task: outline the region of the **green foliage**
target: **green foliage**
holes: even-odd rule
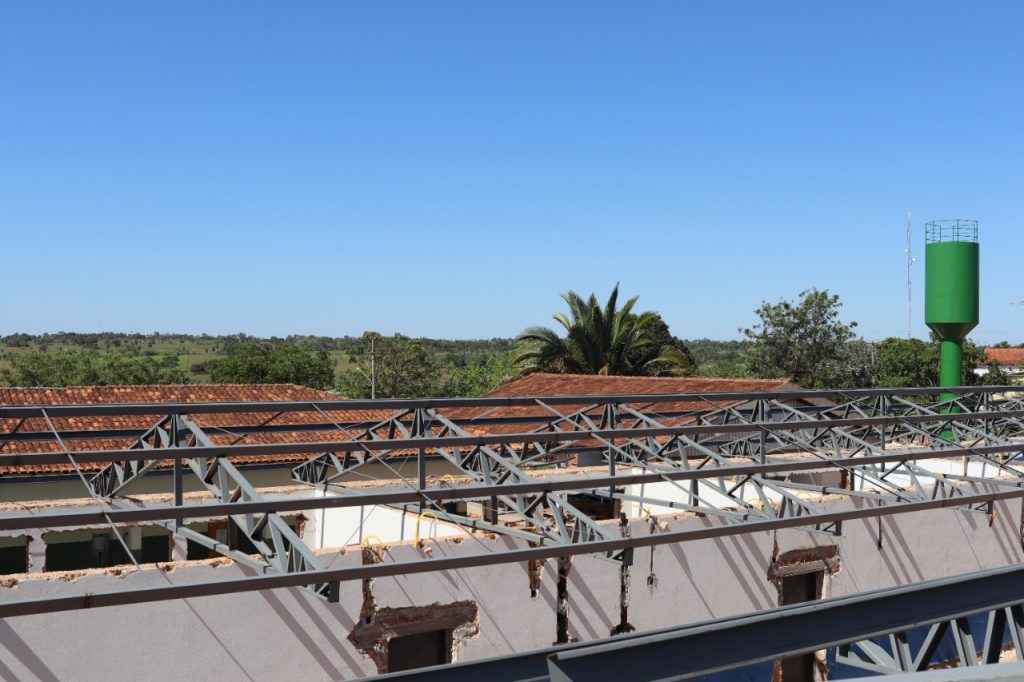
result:
[[[938,385],[939,377],[939,345],[933,342],[928,342],[917,339],[889,337],[878,343],[877,385],[881,387],[926,387]]]
[[[27,351],[13,354],[10,360],[10,367],[0,371],[0,378],[8,385],[28,387],[58,387],[80,385],[152,384],[185,383],[185,375],[177,369],[177,362],[173,358],[162,360],[146,357],[83,351],[73,352],[59,352]]]
[[[1011,344],[1009,341],[1003,340],[997,343],[996,343],[988,347],[1004,349],[1013,348],[1024,348],[1024,343],[1016,344],[1017,345]]]
[[[842,387],[847,379],[843,359],[847,344],[853,337],[853,329],[857,323],[844,324],[839,318],[840,301],[838,295],[831,295],[827,290],[812,289],[801,292],[799,303],[782,300],[775,304],[763,303],[755,312],[761,320],[752,327],[739,330],[752,342],[745,357],[748,371],[755,376],[770,377],[787,377],[806,388]]]
[[[233,345],[227,357],[213,365],[210,371],[211,379],[216,383],[290,383],[323,389],[334,385],[334,370],[332,361],[326,351],[307,351],[291,344],[244,341]]]
[[[667,324],[658,313],[652,312],[646,334],[652,343],[634,350],[634,356],[627,360],[630,366],[647,368],[644,373],[654,375],[675,375],[692,374],[696,372],[697,365],[687,345],[681,340],[672,335]]]
[[[308,372],[288,368],[289,362],[275,362],[261,352],[246,362],[223,362],[239,348],[248,345],[288,346],[318,358],[321,352],[328,355],[331,369],[338,377],[351,368],[352,359],[363,354],[364,337],[287,336],[263,339],[243,334],[223,336],[171,334],[134,334],[114,333],[82,334],[61,332],[41,335],[17,334],[0,337],[0,382],[29,384],[42,382],[50,385],[85,382],[97,377],[107,383],[167,381],[201,383],[221,380],[234,381],[266,381],[273,376],[285,376],[285,380],[302,379],[306,373],[308,383],[319,385],[328,375],[327,369]],[[513,345],[513,339],[448,340],[450,339],[417,339],[432,370],[427,394],[447,395],[460,391],[487,392],[508,374],[493,368],[507,363]],[[80,353],[96,357],[95,362],[119,367],[125,364],[123,358],[147,358],[140,366],[165,370],[165,376],[146,371],[115,371],[82,370],[77,362],[61,368],[60,356]],[[49,358],[17,357],[26,353],[48,353]],[[223,365],[215,378],[211,375],[218,365]],[[140,364],[129,360],[129,367]]]
[[[683,341],[697,364],[702,365],[724,360],[731,361],[742,361],[744,353],[751,343],[746,340],[731,340],[725,341],[702,338],[700,339],[691,339]]]
[[[633,313],[638,297],[630,298],[620,309],[617,304],[618,288],[616,284],[603,308],[593,293],[586,301],[573,291],[561,294],[569,309],[569,316],[559,312],[553,316],[566,332],[565,339],[548,327],[530,327],[517,338],[517,348],[512,362],[522,372],[542,371],[560,373],[622,375],[656,374],[692,370],[693,361],[683,343],[671,336],[663,320],[653,311]]]
[[[883,340],[877,344],[877,385],[881,387],[927,387],[939,385],[940,341],[933,335],[929,341],[891,337]],[[964,340],[962,356],[962,376],[964,385],[978,385],[983,384],[998,385],[1008,383],[1009,379],[994,362],[989,364],[989,373],[984,376],[975,375],[973,369],[985,362],[985,350],[969,340]]]
[[[436,396],[479,396],[488,393],[501,384],[511,379],[515,375],[510,352],[493,355],[484,362],[474,364],[464,367],[452,367],[442,381]]]
[[[38,335],[13,334],[0,338],[0,382],[13,385],[52,386],[81,384],[194,383],[222,380],[241,381],[268,381],[283,375],[285,380],[327,386],[332,369],[344,393],[356,397],[369,396],[369,381],[352,368],[355,361],[369,374],[368,334],[358,337],[291,336],[266,340],[241,334],[225,336],[169,334],[133,334],[111,333],[83,334],[63,333]],[[457,340],[397,337],[419,347],[412,356],[422,358],[422,371],[412,371],[411,382],[395,376],[389,389],[383,381],[381,390],[409,394],[408,384],[418,387],[420,395],[452,396],[485,394],[521,370],[510,362],[516,345],[513,339]],[[938,380],[937,344],[921,341],[919,349],[881,348],[902,339],[871,343],[858,339],[848,339],[834,357],[823,361],[834,387],[882,385],[934,385]],[[756,342],[750,339],[727,341],[704,339],[682,341],[672,336],[665,322],[653,312],[647,333],[654,342],[635,348],[627,363],[632,366],[645,365],[642,373],[698,373],[705,376],[740,377],[752,375],[746,361]],[[288,361],[272,362],[262,350],[249,368],[222,366],[214,379],[211,374],[229,354],[249,345],[289,346],[322,363],[316,372],[295,371]],[[994,368],[986,377],[977,377],[970,371],[976,361],[983,361],[981,349],[967,343],[964,353],[965,382],[1008,383],[1010,379]],[[677,349],[683,357],[671,364],[648,363],[652,356]],[[321,352],[329,355],[329,367],[323,367]],[[997,347],[1014,347],[1008,342],[1000,342]],[[386,345],[390,340],[375,334]]]
[[[689,350],[700,375],[711,377],[722,377],[737,378],[749,376],[744,360],[744,353],[750,345],[750,341],[722,341],[703,338],[694,340],[686,340],[682,342],[685,346]]]
[[[388,337],[372,332],[366,332],[351,359],[353,366],[339,373],[337,389],[349,398],[369,398],[371,394],[370,376],[375,367],[376,374],[376,398],[389,398],[432,396],[480,396],[492,390],[513,375],[509,351],[495,351],[479,360],[470,360],[454,351],[445,364],[427,350],[433,340],[409,338],[400,334]],[[371,342],[375,358],[371,368]]]
[[[388,338],[375,332],[366,332],[363,336],[358,360],[362,371],[351,369],[344,372],[339,376],[338,388],[345,396],[363,398],[370,397],[371,345],[374,354],[373,363],[376,375],[376,398],[403,398],[430,395],[435,392],[438,369],[437,363],[427,354],[422,341],[397,334]]]
[[[875,385],[877,378],[877,349],[876,344],[862,339],[853,339],[844,344],[837,361],[835,375],[835,388],[868,388]]]
[[[1013,377],[1001,370],[997,362],[993,361],[987,363],[988,373],[982,376],[978,376],[971,372],[972,377],[971,384],[996,386],[1001,385],[1010,385],[1015,383]],[[983,349],[981,354],[985,355]]]
[[[742,360],[735,360],[721,359],[711,361],[700,365],[698,373],[702,376],[708,377],[731,378],[741,378],[750,376],[745,364]]]

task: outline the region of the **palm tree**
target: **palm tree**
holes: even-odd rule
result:
[[[530,327],[517,337],[518,348],[512,363],[525,373],[536,371],[578,374],[628,375],[654,374],[669,369],[682,370],[692,363],[685,350],[667,343],[659,343],[658,327],[665,327],[659,315],[652,311],[633,313],[638,297],[630,298],[621,308],[617,308],[618,288],[617,283],[603,309],[593,293],[586,301],[573,291],[561,294],[569,309],[569,315],[559,312],[552,317],[566,330],[566,338],[560,337],[556,331],[546,327]]]

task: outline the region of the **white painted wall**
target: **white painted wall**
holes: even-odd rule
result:
[[[313,510],[304,513],[309,520],[305,527],[303,537],[307,544],[317,549],[342,547],[376,541],[387,544],[406,540],[467,536],[462,529],[443,520],[443,515],[430,511],[420,514],[382,506],[371,506]],[[318,489],[314,497],[325,497],[324,491]],[[328,496],[336,496],[330,492]]]

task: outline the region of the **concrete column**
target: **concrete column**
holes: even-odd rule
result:
[[[134,526],[128,528],[124,534],[126,543],[137,560],[139,560],[141,556],[142,546],[142,526]]]
[[[46,549],[46,545],[41,534],[28,535],[27,558],[28,556],[28,573],[42,573],[45,571]]]
[[[177,534],[173,534],[170,536],[171,548],[171,561],[183,561],[187,559],[187,539]]]

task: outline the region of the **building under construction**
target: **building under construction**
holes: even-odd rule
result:
[[[1024,646],[1022,535],[1024,404],[1013,386],[808,391],[784,381],[534,375],[476,399],[347,400],[295,387],[178,387],[0,390],[0,564],[0,672],[9,679],[344,679],[389,673],[424,680],[629,679],[839,679],[991,664],[1012,672]]]

